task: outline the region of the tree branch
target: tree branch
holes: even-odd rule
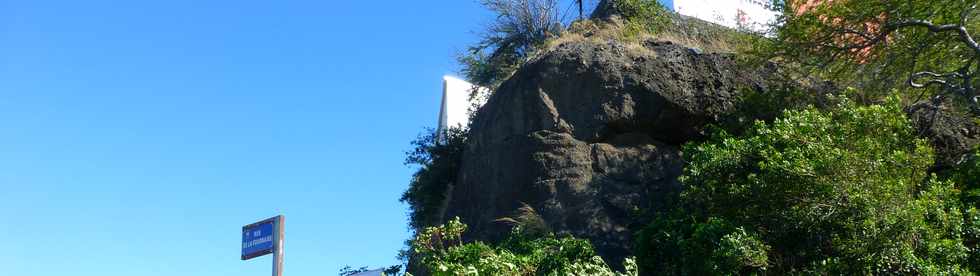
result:
[[[976,55],[980,56],[980,45],[971,35],[964,25],[956,24],[937,25],[927,20],[906,20],[886,25],[887,31],[882,33],[888,33],[902,28],[911,27],[925,27],[931,32],[935,33],[946,32],[956,32],[960,37],[961,42],[965,43],[969,47],[974,50]]]

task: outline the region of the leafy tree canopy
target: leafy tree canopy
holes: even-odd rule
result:
[[[867,94],[865,99],[872,103],[896,88],[907,91],[911,88],[930,88],[904,94],[913,99],[929,95],[943,96],[952,95],[976,107],[976,75],[980,68],[980,48],[974,36],[980,29],[975,0],[958,0],[928,1],[924,0],[892,1],[774,0],[774,9],[781,11],[772,39],[762,39],[758,53],[764,56],[798,63],[807,75],[814,74],[837,81],[843,86],[858,87]]]

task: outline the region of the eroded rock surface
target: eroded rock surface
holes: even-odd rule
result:
[[[629,46],[616,42],[584,39],[562,44],[526,64],[497,90],[473,121],[458,183],[452,189],[444,218],[460,217],[470,226],[467,238],[493,241],[508,233],[508,226],[493,220],[509,216],[524,202],[534,208],[554,231],[590,239],[598,251],[611,264],[619,264],[630,252],[632,232],[648,222],[638,210],[658,210],[681,189],[677,178],[682,172],[683,162],[679,147],[685,142],[702,137],[706,124],[716,121],[733,111],[739,92],[748,89],[764,93],[770,85],[765,79],[773,72],[762,69],[737,68],[732,55],[709,54],[667,42],[650,41]]]
[[[970,116],[966,114],[959,114],[949,108],[949,103],[944,103],[937,105],[930,102],[920,102],[908,107],[908,116],[920,136],[928,140],[935,150],[936,165],[934,170],[941,170],[950,168],[970,157],[973,150],[980,141],[980,125]]]

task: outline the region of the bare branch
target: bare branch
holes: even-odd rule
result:
[[[949,78],[951,74],[942,74],[926,71],[914,73],[910,78],[909,83],[911,87],[918,88],[924,88],[930,85],[940,85],[944,87],[948,87],[949,86],[948,82],[943,79]],[[930,77],[932,78],[923,83],[919,83],[915,81],[923,77]]]
[[[931,32],[935,33],[948,32],[955,32],[960,36],[960,40],[969,47],[973,49],[976,55],[980,55],[980,45],[971,35],[964,25],[956,24],[937,25],[927,20],[906,20],[886,25],[887,31],[884,33],[889,33],[902,28],[911,27],[925,27]]]

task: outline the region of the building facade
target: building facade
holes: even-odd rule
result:
[[[728,27],[748,30],[762,32],[766,31],[769,24],[773,23],[778,14],[767,7],[769,1],[763,0],[673,0],[672,7],[667,7],[680,14],[697,18]]]
[[[445,133],[449,128],[456,127],[468,127],[469,120],[475,108],[481,106],[486,100],[481,97],[471,97],[471,94],[475,91],[483,95],[487,95],[488,89],[486,88],[477,86],[455,77],[449,76],[443,76],[443,89],[438,121],[437,134],[440,141],[444,140]]]

